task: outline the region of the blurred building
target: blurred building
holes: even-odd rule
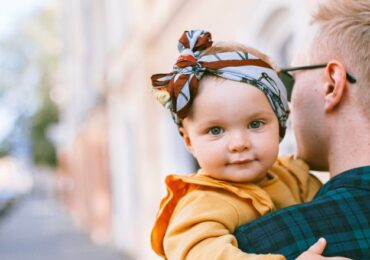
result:
[[[287,65],[291,55],[294,39],[307,25],[309,5],[311,1],[275,0],[234,0],[224,1],[204,0],[200,1],[190,0],[64,0],[59,2],[61,12],[60,23],[62,34],[62,45],[58,83],[53,92],[61,111],[61,121],[54,134],[58,146],[59,162],[57,185],[58,193],[78,224],[90,234],[95,241],[112,243],[117,249],[127,252],[136,259],[157,259],[150,247],[150,232],[161,197],[165,194],[163,181],[166,174],[191,172],[195,170],[195,162],[183,147],[181,139],[168,113],[150,95],[150,75],[154,73],[169,72],[178,55],[176,42],[184,30],[196,28],[207,29],[212,33],[214,41],[238,41],[257,48],[267,53],[282,65]],[[292,137],[289,133],[282,146],[282,153],[293,152]]]

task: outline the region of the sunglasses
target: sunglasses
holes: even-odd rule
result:
[[[327,64],[320,64],[318,65],[303,66],[297,67],[285,68],[281,69],[278,75],[281,80],[285,86],[287,91],[287,95],[288,101],[290,101],[293,88],[295,81],[293,77],[290,73],[291,71],[304,70],[310,70],[314,69],[323,68],[327,66]],[[351,83],[356,83],[356,78],[347,72],[346,73],[347,80]]]

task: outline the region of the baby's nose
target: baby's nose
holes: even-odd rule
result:
[[[229,144],[229,151],[232,152],[240,152],[250,148],[250,142],[248,134],[246,131],[238,131],[236,132],[231,134]]]

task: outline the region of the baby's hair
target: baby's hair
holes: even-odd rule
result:
[[[224,52],[230,52],[237,51],[246,52],[262,60],[270,65],[273,69],[274,70],[278,72],[280,70],[279,66],[277,66],[269,56],[251,47],[247,46],[246,45],[234,42],[214,42],[212,46],[203,51],[200,56],[208,55],[213,54]]]

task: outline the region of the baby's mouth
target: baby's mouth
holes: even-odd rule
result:
[[[247,158],[248,159],[239,159],[230,161],[228,164],[233,165],[240,165],[247,164],[255,160],[251,159]]]

